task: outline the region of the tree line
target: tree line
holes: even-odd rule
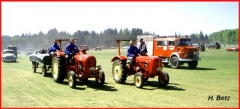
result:
[[[115,28],[109,28],[99,33],[97,33],[94,31],[86,31],[77,30],[74,34],[70,34],[64,31],[60,31],[60,33],[56,28],[52,28],[54,29],[50,29],[47,33],[43,33],[41,30],[38,34],[25,33],[25,34],[12,36],[4,35],[2,37],[2,49],[4,49],[9,45],[17,45],[20,50],[33,49],[46,49],[50,47],[55,39],[66,39],[73,38],[77,39],[76,43],[74,43],[78,46],[83,45],[88,45],[90,49],[91,48],[94,48],[98,46],[104,46],[107,48],[114,47],[118,46],[117,45],[115,41],[117,39],[125,39],[136,40],[138,35],[148,35],[153,34],[148,32],[143,32],[143,30],[138,28],[133,28],[130,30],[127,28],[118,30]],[[199,42],[207,44],[213,42],[213,41],[217,41],[223,44],[238,44],[238,29],[231,29],[229,30],[222,30],[218,32],[211,33],[209,36],[206,33],[205,36],[201,30],[198,35],[198,33],[193,33],[189,36],[191,37],[193,43],[197,43]],[[127,46],[129,42],[123,42],[125,43],[121,43],[121,46]],[[62,42],[62,46],[64,47],[70,42]]]

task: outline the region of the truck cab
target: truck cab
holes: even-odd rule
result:
[[[148,55],[151,55],[160,57],[162,59],[162,63],[166,66],[170,63],[171,67],[174,68],[178,68],[185,63],[188,63],[188,66],[191,68],[196,68],[198,64],[198,61],[202,60],[199,57],[199,50],[195,47],[193,45],[190,38],[186,37],[165,36],[153,35],[139,35],[138,37],[137,35],[138,42],[137,42],[139,45],[139,39],[141,39],[142,37],[146,44],[148,52]]]
[[[8,45],[10,46],[7,46],[6,50],[7,49],[13,50],[14,54],[15,56],[16,54],[16,58],[18,53],[17,50],[18,52],[17,46],[12,45]]]

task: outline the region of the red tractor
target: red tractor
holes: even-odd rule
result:
[[[88,80],[88,78],[95,78],[96,82],[97,85],[102,87],[105,81],[105,75],[103,71],[102,72],[101,67],[100,65],[96,66],[97,60],[96,62],[96,58],[93,55],[87,54],[85,49],[80,49],[79,52],[74,55],[73,57],[74,58],[69,60],[71,64],[74,59],[74,63],[70,65],[67,64],[67,61],[65,57],[65,53],[62,50],[61,42],[64,41],[69,41],[69,39],[56,39],[60,44],[60,51],[55,52],[52,56],[52,72],[53,78],[55,82],[60,83],[66,78],[68,79],[68,83],[71,88],[76,88],[76,80],[78,79],[83,82],[89,81]]]
[[[161,87],[162,86],[167,86],[167,85],[169,82],[169,76],[167,72],[163,72],[162,69],[163,68],[161,59],[159,57],[155,56],[153,56],[141,55],[135,58],[132,66],[133,66],[131,70],[130,65],[130,63],[127,58],[126,55],[121,55],[120,52],[120,45],[121,41],[131,41],[129,40],[115,40],[117,41],[118,51],[118,55],[113,57],[111,61],[112,63],[113,61],[112,68],[112,75],[115,82],[118,83],[122,84],[125,83],[127,76],[134,75],[134,83],[137,88],[142,88],[145,81],[146,83],[148,79],[149,78],[153,78],[156,76],[158,76],[158,81]]]

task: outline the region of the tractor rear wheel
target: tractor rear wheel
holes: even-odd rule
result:
[[[162,74],[159,74],[158,77],[158,81],[161,87],[162,86],[167,86],[167,85],[169,82],[169,76],[167,72],[162,72]]]
[[[112,75],[115,82],[118,83],[122,84],[125,83],[127,76],[127,74],[126,61],[115,60],[112,65]]]
[[[135,74],[134,79],[134,83],[137,88],[142,88],[144,83],[143,75],[139,72]]]
[[[47,74],[47,72],[46,65],[43,65],[42,68],[42,74],[45,78]]]
[[[76,76],[74,71],[70,71],[68,75],[68,83],[71,89],[72,88],[76,88]]]
[[[33,62],[32,60],[32,67],[33,73],[36,73],[36,62]]]
[[[99,71],[99,76],[96,76],[95,80],[98,87],[99,86],[103,86],[103,85],[105,82],[105,75],[103,71]]]
[[[66,64],[64,58],[59,58],[61,57],[54,56],[52,62],[52,74],[54,81],[58,83],[62,83],[64,79],[66,73],[65,68],[66,67],[65,64]]]
[[[170,60],[171,67],[176,69],[180,67],[180,63],[177,57],[175,56],[173,56]]]
[[[189,69],[190,68],[196,68],[198,64],[198,61],[190,61],[192,62],[188,62]]]

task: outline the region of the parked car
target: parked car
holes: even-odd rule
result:
[[[239,47],[235,46],[227,48],[226,47],[226,51],[239,51]]]
[[[28,55],[28,56],[33,54],[34,51],[27,51],[26,55]]]
[[[7,49],[5,50],[3,50],[2,55],[2,61],[4,62],[9,61],[16,62],[17,58],[17,56],[15,55],[13,50]]]

